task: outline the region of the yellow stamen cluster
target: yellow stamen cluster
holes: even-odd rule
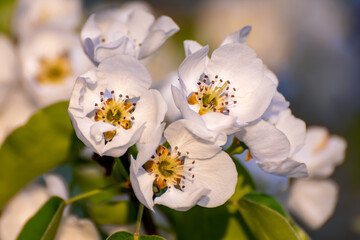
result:
[[[226,92],[230,89],[228,85],[230,83],[229,81],[223,82],[222,78],[217,82],[218,76],[215,76],[215,80],[210,81],[206,75],[203,80],[198,82],[199,87],[199,91],[194,93],[189,96],[188,100],[188,104],[193,105],[198,105],[199,107],[198,113],[201,115],[205,114],[209,112],[219,112],[221,113],[230,111],[226,108],[230,104],[237,103],[234,101],[229,102],[228,98],[234,97],[234,95],[230,95]]]
[[[73,74],[73,71],[71,65],[66,53],[55,58],[44,58],[40,59],[40,64],[39,71],[37,77],[37,81],[42,84],[57,84],[62,82],[66,80],[65,79]]]
[[[122,95],[120,95],[120,99],[116,100],[114,94],[111,98],[107,99],[105,102],[103,98],[101,98],[102,105],[100,106],[97,104],[94,105],[99,108],[98,109],[95,114],[95,121],[101,121],[109,123],[117,127],[122,127],[123,129],[127,129],[131,128],[131,120],[135,120],[131,113],[134,111],[134,105],[126,101],[126,99],[122,99]],[[112,140],[116,133],[116,130],[104,132],[105,142],[108,142]],[[101,92],[100,95],[103,96],[103,92]],[[114,93],[112,90],[112,94]]]
[[[161,189],[168,187],[174,186],[175,187],[180,188],[180,182],[182,178],[185,178],[183,173],[184,171],[184,164],[183,160],[181,160],[179,152],[175,153],[171,153],[167,148],[161,145],[157,148],[156,152],[156,156],[152,156],[152,160],[147,161],[143,166],[147,172],[155,175],[154,185]],[[184,188],[184,186],[181,187]]]

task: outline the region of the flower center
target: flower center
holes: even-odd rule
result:
[[[37,78],[37,81],[42,84],[57,84],[62,82],[73,73],[73,71],[69,60],[66,53],[55,58],[44,58],[40,59],[40,67]]]
[[[117,127],[122,127],[123,129],[127,129],[131,128],[132,120],[136,120],[132,115],[132,113],[136,104],[128,103],[129,96],[125,96],[125,98],[120,94],[117,100],[114,91],[111,91],[111,97],[107,98],[107,100],[104,99],[104,93],[100,91],[100,100],[101,102],[100,107],[97,103],[95,105],[98,109],[95,114],[95,121],[101,121],[109,123]],[[104,133],[105,140],[105,144],[113,139],[117,131],[118,130],[109,131]]]
[[[202,115],[209,112],[221,112],[219,113],[229,112],[229,106],[236,104],[236,101],[232,100],[235,96],[234,97],[235,87],[230,91],[230,81],[223,81],[222,79],[218,79],[218,75],[215,76],[215,79],[210,81],[209,77],[206,74],[201,82],[200,80],[197,84],[199,85],[199,90],[191,94],[188,99],[188,103],[191,105],[197,105],[199,109],[198,112],[201,116]]]
[[[151,160],[147,161],[142,167],[149,173],[155,176],[153,184],[154,195],[157,196],[159,192],[165,192],[169,188],[174,187],[179,190],[183,190],[185,187],[185,183],[186,177],[190,175],[189,179],[194,179],[195,175],[190,173],[194,167],[195,161],[194,161],[189,164],[186,161],[186,156],[182,156],[181,152],[179,152],[177,147],[175,147],[174,151],[169,151],[169,149],[162,145],[156,149],[156,155],[153,155]]]

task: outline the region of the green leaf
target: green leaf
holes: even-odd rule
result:
[[[65,202],[62,198],[58,197],[52,197],[46,202],[32,218],[30,218],[23,228],[17,239],[18,240],[51,240],[55,239],[56,233],[61,221],[62,216],[65,206]]]
[[[1,0],[0,3],[0,32],[4,32],[5,33],[10,34],[12,25],[12,21],[13,13],[16,1],[14,0]]]
[[[120,231],[122,232],[117,232],[108,237],[107,240],[134,240],[134,235],[128,232]],[[139,240],[165,240],[165,239],[159,236],[151,235],[153,236],[143,235],[138,237]]]
[[[239,212],[235,212],[237,213],[231,215],[227,228],[226,233],[222,239],[223,240],[232,240],[236,239],[247,240],[253,240],[255,239],[253,235],[248,227],[245,223],[242,217]]]
[[[238,207],[240,213],[253,234],[257,239],[266,239],[289,240],[300,240],[296,232],[293,228],[289,220],[280,213],[275,210],[278,206],[274,204],[275,200],[270,202],[269,196],[263,197],[259,194],[258,195],[250,194],[249,196],[247,195],[240,200]],[[271,203],[271,207],[264,204]]]
[[[93,220],[97,223],[103,225],[122,225],[131,223],[136,222],[137,213],[137,209],[134,203],[130,201],[122,200],[123,201],[110,202],[103,204],[94,204],[90,209],[90,214]]]
[[[235,192],[231,198],[230,197],[230,201],[236,201],[236,202],[248,193],[256,190],[256,187],[253,180],[251,176],[246,169],[235,157],[231,157],[236,167],[238,174],[238,180]]]
[[[281,205],[276,199],[264,193],[254,192],[253,192],[246,195],[246,199],[251,200],[254,202],[256,202],[266,206],[274,210],[280,214],[284,217],[288,219],[290,219],[289,218]]]
[[[221,239],[226,233],[230,216],[230,214],[226,206],[227,205],[223,205],[215,208],[207,208],[196,206],[189,210],[185,212],[181,212],[162,206],[158,206],[161,211],[167,216],[177,235],[178,240],[205,239]]]
[[[12,133],[8,137],[3,144],[0,149],[0,208],[20,189],[26,185],[30,181],[36,177],[65,161],[69,157],[69,153],[73,131],[73,129],[67,112],[68,102],[60,102],[45,108],[41,110],[31,117],[27,124],[17,129]]]

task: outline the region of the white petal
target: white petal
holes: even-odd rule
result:
[[[281,112],[280,113],[276,124],[276,128],[283,132],[286,136],[288,139],[290,143],[290,149],[289,156],[291,156],[302,147],[305,139],[305,135],[306,129],[305,123],[303,120],[296,118],[291,114],[291,111],[292,110],[288,109]]]
[[[128,148],[135,144],[140,139],[144,126],[140,125],[135,122],[133,126],[129,129],[126,130],[118,127],[117,132],[113,139],[104,146],[102,141],[101,148],[104,150],[98,154],[103,155],[114,156],[116,157],[121,156],[126,152]]]
[[[266,172],[277,175],[287,177],[299,178],[303,178],[308,176],[308,172],[305,164],[294,161],[290,159],[287,159],[283,161],[271,162],[264,162],[256,161],[256,162],[260,168],[261,168]]]
[[[289,103],[282,94],[277,91],[276,91],[272,99],[270,104],[266,110],[262,117],[262,119],[266,120],[270,118],[271,116],[278,115],[281,111],[286,109],[289,107]]]
[[[98,80],[106,80],[108,84],[108,91],[121,89],[123,93],[115,93],[120,94],[127,95],[131,98],[140,96],[142,94],[150,87],[151,83],[151,76],[144,65],[134,58],[124,55],[117,55],[108,58],[101,62],[98,68],[101,73],[101,75],[98,74]]]
[[[127,55],[133,57],[135,57],[135,52],[133,44],[129,38],[128,36],[123,36],[109,43],[102,44],[98,44],[95,48],[95,55],[94,57],[95,63],[99,63],[103,61],[105,59],[109,57],[111,57],[115,55]]]
[[[248,36],[250,33],[252,28],[250,27],[252,26],[245,26],[239,30],[229,34],[223,41],[220,46],[222,46],[226,44],[233,43],[246,43]]]
[[[167,190],[164,194],[159,197],[155,198],[154,202],[157,204],[165,205],[166,206],[179,211],[186,211],[192,207],[196,205],[200,198],[210,192],[210,190],[205,188],[202,186],[195,186],[195,184],[188,184],[183,191],[173,188]]]
[[[242,96],[254,91],[259,85],[262,81],[264,77],[264,70],[263,65],[261,60],[257,58],[256,54],[253,49],[243,44],[236,43],[232,44],[227,44],[213,51],[211,58],[206,68],[208,73],[213,79],[215,75],[224,80],[228,80],[231,82],[231,86],[236,88],[236,93]]]
[[[167,106],[165,102],[160,93],[156,90],[151,89],[141,96],[140,100],[138,101],[133,115],[138,122],[145,124],[145,128],[140,139],[140,143],[144,144],[145,143],[149,143],[151,140],[152,132],[159,127],[161,122],[164,120],[165,114],[167,110]]]
[[[171,89],[173,84],[176,88],[180,88],[180,84],[178,80],[178,76],[176,72],[171,72],[162,83],[161,85],[157,85],[167,105],[167,110],[166,115],[165,117],[167,121],[172,122],[177,120],[181,118],[181,113],[177,107],[176,106],[173,97]]]
[[[334,181],[330,180],[299,180],[295,181],[291,188],[290,197],[289,195],[288,203],[289,209],[297,216],[308,226],[313,229],[320,228],[330,217],[334,212],[338,197],[338,186]]]
[[[178,31],[179,31],[179,28],[173,20],[169,17],[165,16],[161,16],[153,25],[150,32],[146,37],[142,43],[139,54],[138,58],[140,59],[144,58],[148,56],[154,52],[162,46],[167,39]]]
[[[323,127],[310,127],[306,133],[306,137],[304,146],[297,152],[296,152],[292,158],[293,159],[300,162],[304,162],[308,167],[311,177],[327,177],[331,175],[337,165],[341,164],[345,157],[346,140],[339,136],[335,135],[330,136],[328,130]]]
[[[189,121],[185,120],[179,120],[169,125],[165,130],[164,135],[167,140],[173,149],[177,146],[184,156],[188,152],[190,158],[201,158],[199,159],[209,158],[221,151],[221,148],[212,143],[201,138],[192,133],[186,128],[183,124]]]
[[[203,46],[197,42],[192,40],[185,40],[184,43],[185,56],[187,57],[201,49]]]
[[[9,240],[15,239],[20,232],[23,226],[31,216],[33,216],[40,207],[51,197],[44,187],[35,184],[31,184],[22,190],[13,197],[11,199],[2,211],[2,214],[0,220],[0,239]]]
[[[131,158],[130,175],[131,184],[135,194],[139,201],[145,206],[150,209],[153,210],[154,203],[152,199],[153,197],[153,186],[154,176],[148,173],[143,169],[142,165],[138,164],[135,159]]]
[[[178,72],[180,79],[184,82],[186,89],[183,89],[189,94],[198,90],[198,87],[197,82],[200,78],[200,76],[204,73],[206,60],[209,48],[210,47],[206,46],[204,47],[187,57],[185,59],[180,66]]]
[[[56,236],[56,240],[67,240],[71,239],[82,240],[99,240],[101,239],[98,233],[94,224],[94,223],[87,219],[81,219],[74,216],[68,216],[63,219],[59,228],[58,232]]]
[[[268,78],[264,77],[260,83],[260,85],[251,92],[245,95],[235,95],[234,101],[235,100],[238,102],[233,107],[229,108],[230,112],[230,115],[236,116],[240,120],[243,122],[250,122],[256,120],[261,117],[269,106],[274,95],[276,88],[275,84]]]
[[[103,142],[104,141],[104,137],[103,133],[110,131],[116,130],[118,128],[108,123],[102,122],[96,122],[90,126],[90,135],[93,140],[97,143]]]
[[[127,24],[129,31],[129,35],[131,35],[136,42],[142,43],[149,31],[149,30],[154,21],[155,20],[153,15],[144,11],[140,10],[134,10],[129,16],[129,18]]]
[[[260,161],[269,162],[281,161],[287,158],[290,150],[290,144],[286,136],[273,125],[263,120],[259,120],[242,128],[239,132],[235,133],[235,135],[238,139],[242,141],[249,147],[251,155],[256,159]]]
[[[198,205],[206,207],[216,207],[221,205],[225,203],[234,193],[238,175],[236,169],[235,165],[232,160],[227,153],[222,151],[210,159],[206,160],[198,160],[195,165],[194,170],[195,179],[196,183],[205,187],[206,188],[211,190],[206,196],[202,197],[198,203]]]
[[[69,192],[66,184],[62,177],[59,176],[59,175],[51,173],[47,173],[49,174],[44,174],[44,178],[46,185],[47,190],[51,196],[58,196],[64,199],[64,200],[68,200],[69,198]]]
[[[97,25],[96,20],[96,14],[91,14],[90,16],[84,25],[81,31],[80,36],[81,34],[81,39],[83,42],[84,43],[86,39],[91,39],[89,40],[95,39],[102,35],[102,31],[100,27]]]
[[[210,112],[201,116],[206,124],[206,127],[211,131],[224,133],[228,135],[232,134],[239,130],[242,126],[246,125],[244,124],[238,124],[237,119],[237,118],[232,116],[223,114],[221,113]]]
[[[141,166],[146,163],[155,152],[160,143],[161,142],[163,133],[166,123],[163,123],[157,127],[152,133],[151,137],[151,141],[145,144],[137,143],[136,145],[138,149],[138,156],[136,160],[137,164],[140,164]]]

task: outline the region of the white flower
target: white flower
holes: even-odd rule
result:
[[[126,54],[137,58],[142,59],[150,55],[154,52],[171,36],[179,30],[179,27],[174,23],[172,19],[166,16],[161,16],[156,22],[153,15],[136,7],[131,8],[108,10],[96,13],[91,15],[85,24],[81,32],[81,38],[86,53],[92,61],[96,64],[100,63],[103,59],[116,54]]]
[[[296,180],[291,187],[287,203],[289,210],[303,221],[306,225],[312,229],[316,229],[321,227],[330,217],[334,213],[337,202],[339,190],[337,184],[333,180],[329,179],[320,180],[306,179],[302,179],[300,180]]]
[[[200,45],[193,42],[185,42],[185,51],[187,56],[179,68],[179,78],[183,91],[173,88],[174,101],[184,117],[194,122],[194,128],[203,129],[203,132],[210,131],[226,134],[231,134],[237,131],[245,124],[253,121],[261,117],[267,109],[274,94],[276,86],[269,75],[267,70],[260,59],[256,58],[256,53],[250,48],[243,44],[239,43],[231,43],[221,46],[212,53],[211,59],[207,58],[208,47],[206,46],[199,49]]]
[[[49,27],[57,29],[69,31],[70,30],[75,30],[79,24],[82,17],[82,0],[20,0],[16,9],[13,19],[14,23],[13,27],[15,34],[21,38],[26,37],[33,32],[36,28],[43,27]]]
[[[80,76],[77,80],[74,87],[68,110],[77,135],[85,144],[96,152],[101,155],[120,156],[124,154],[128,148],[137,142],[146,143],[151,140],[152,131],[159,127],[164,117],[166,110],[166,104],[158,91],[154,90],[148,90],[151,84],[151,77],[147,70],[139,61],[132,57],[125,55],[117,55],[103,60],[97,67]]]
[[[342,137],[335,135],[330,135],[327,129],[323,127],[311,127],[307,130],[306,134],[304,146],[297,152],[291,158],[296,161],[305,163],[309,171],[310,177],[322,177],[320,178],[329,177],[333,173],[335,166],[341,164],[344,160],[345,156],[346,142]]]
[[[289,209],[302,220],[307,225],[313,229],[320,228],[334,212],[338,197],[338,187],[335,182],[327,178],[333,173],[335,166],[341,164],[345,157],[346,142],[342,137],[335,135],[330,135],[327,129],[323,127],[310,127],[307,131],[304,146],[297,152],[293,155],[292,159],[306,164],[309,171],[310,179],[304,180],[297,180],[291,188],[287,202]]]
[[[301,148],[305,137],[305,124],[302,120],[295,118],[292,114],[289,108],[273,114],[266,120],[261,119],[246,126],[234,135],[240,140],[244,142],[249,148],[249,159],[253,158],[256,163],[266,172],[277,175],[289,177],[304,177],[308,176],[308,172],[304,163],[292,160],[293,154]]]
[[[22,125],[26,123],[27,121],[36,110],[36,108],[28,98],[26,92],[19,86],[14,86],[13,89],[9,89],[6,96],[4,105],[0,111],[0,146],[6,138],[13,130]]]
[[[172,122],[177,120],[181,118],[181,113],[176,106],[172,96],[171,87],[173,85],[179,88],[180,88],[180,84],[178,80],[178,76],[176,72],[172,72],[158,86],[159,86],[159,90],[165,100],[166,101],[168,110],[167,110],[165,118],[167,121]]]
[[[74,216],[68,216],[63,219],[63,220],[59,229],[55,240],[70,240],[74,239],[79,240],[99,240],[101,239],[93,223],[88,219],[81,219]]]
[[[12,198],[3,210],[3,213],[0,218],[0,239],[5,240],[11,240],[16,239],[16,237],[20,232],[23,226],[51,196],[59,196],[66,200],[67,200],[69,196],[68,191],[63,179],[57,175],[53,174],[48,174],[43,177],[46,183],[46,187],[36,183],[32,183],[22,190]],[[91,221],[84,219],[80,219],[74,216],[68,215],[65,209],[63,220],[59,227],[56,240],[63,240],[74,239],[72,237],[76,236],[75,239],[84,240],[99,240],[100,238],[94,225]]]
[[[130,170],[131,183],[135,193],[140,202],[152,210],[155,204],[161,204],[180,211],[185,211],[197,204],[206,207],[215,207],[224,204],[231,196],[234,192],[237,179],[237,174],[235,166],[231,158],[217,146],[196,136],[186,129],[184,122],[188,120],[179,120],[168,126],[164,133],[166,139],[170,145],[170,150],[162,145],[159,146],[162,133],[162,129],[159,129],[153,137],[153,141],[149,144],[142,147],[136,160],[132,159]]]
[[[20,43],[20,59],[22,64],[23,76],[22,80],[26,89],[36,101],[40,107],[62,100],[69,100],[76,77],[92,67],[91,63],[83,52],[79,41],[75,33],[46,29],[42,29],[35,32],[30,36],[24,39]]]
[[[8,37],[4,35],[0,34],[0,67],[1,65],[0,72],[0,107],[6,97],[7,93],[8,92],[10,87],[14,84],[17,79],[18,75],[18,61],[17,56],[14,45],[12,43]]]

